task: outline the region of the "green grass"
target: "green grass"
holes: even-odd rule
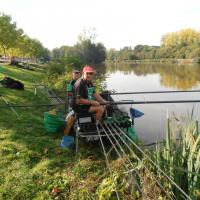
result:
[[[43,126],[43,113],[48,108],[14,108],[20,117],[18,117],[9,109],[0,109],[0,116],[0,199],[4,200],[29,199],[64,199],[67,197],[70,199],[87,199],[91,194],[96,195],[94,192],[98,182],[95,184],[88,184],[95,182],[104,172],[105,161],[98,161],[103,159],[103,154],[96,154],[93,147],[82,148],[77,156],[74,155],[74,151],[67,150],[63,150],[59,147],[62,133],[52,134],[46,133]],[[45,72],[37,71],[30,71],[17,68],[13,66],[4,65],[0,75],[0,80],[5,76],[9,76],[23,82],[25,86],[25,91],[19,91],[0,87],[0,94],[4,96],[10,103],[26,104],[49,103],[41,89],[35,96],[33,83],[43,81],[45,76]],[[5,105],[5,103],[0,97],[0,105]],[[89,185],[89,187],[84,188],[84,185]],[[56,188],[60,189],[57,192]],[[79,197],[83,194],[81,198]]]
[[[0,200],[25,200],[29,199],[40,200],[47,199],[92,200],[100,199],[101,200],[116,200],[113,184],[113,180],[110,176],[106,166],[105,159],[100,147],[94,144],[88,143],[80,143],[79,153],[76,156],[73,150],[64,150],[59,147],[62,133],[53,134],[49,134],[45,132],[43,124],[43,114],[48,108],[14,108],[20,117],[18,117],[9,109],[1,109],[0,122]],[[34,88],[33,83],[45,81],[45,71],[40,70],[34,71],[29,71],[10,66],[4,65],[0,75],[0,80],[5,75],[19,80],[23,82],[25,86],[25,91],[19,91],[6,88],[0,88],[0,94],[4,96],[10,103],[25,104],[49,103],[42,90],[38,91],[37,95],[34,95]],[[115,181],[118,186],[119,192],[121,199],[130,199],[133,197],[140,200],[138,192],[134,187],[134,184],[129,185],[127,190],[127,183],[130,178],[122,173],[122,160],[118,159],[111,160],[112,169],[115,174]],[[156,189],[155,185],[150,186],[144,185],[144,190],[150,194],[153,192],[147,188]],[[156,195],[149,199],[157,199],[163,195],[157,190]],[[4,101],[0,98],[0,105],[5,105]],[[149,179],[145,174],[144,181]],[[153,181],[149,180],[148,184]]]
[[[27,200],[31,199],[38,200],[55,199],[59,200],[63,199],[70,200],[116,200],[113,184],[113,179],[109,176],[109,172],[106,166],[105,159],[100,147],[94,144],[88,143],[80,143],[79,152],[76,156],[73,150],[64,150],[59,147],[62,133],[51,134],[45,133],[43,122],[43,113],[49,109],[44,108],[14,108],[20,117],[18,117],[9,109],[0,109],[0,200]],[[37,71],[30,71],[17,68],[13,66],[4,65],[0,74],[0,80],[5,76],[9,76],[23,82],[25,86],[25,91],[19,91],[0,87],[0,94],[4,96],[9,102],[19,104],[27,104],[48,103],[48,99],[45,96],[43,90],[39,90],[35,96],[33,83],[38,82],[44,82],[46,73],[40,69],[34,69]],[[130,183],[130,177],[122,172],[123,164],[122,159],[114,159],[110,161],[114,174],[114,178],[117,183],[121,199],[143,199],[135,187],[134,183]],[[142,167],[138,163],[134,161],[134,166],[141,167],[141,182],[142,190],[148,195],[149,199],[166,199],[162,193],[152,180],[151,175],[144,171]],[[5,105],[5,103],[0,97],[0,105]]]

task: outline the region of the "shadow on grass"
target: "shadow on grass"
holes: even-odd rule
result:
[[[18,68],[14,66],[9,65],[5,65],[2,67],[3,69],[1,73],[0,78],[4,76],[8,76],[12,78],[17,79],[21,81],[25,84],[33,84],[36,82],[41,82],[45,75],[43,71],[43,73],[36,71],[28,71],[24,69]]]
[[[99,175],[98,174],[105,169],[102,165],[95,164],[93,168],[93,163],[100,159],[104,159],[103,154],[99,153],[99,150],[96,145],[82,142],[80,144],[80,151],[76,156],[74,150],[60,149],[60,142],[63,134],[62,132],[53,134],[46,133],[43,124],[43,113],[49,110],[49,108],[15,108],[20,117],[18,117],[9,109],[0,109],[0,161],[1,165],[0,170],[0,199],[43,199],[51,199],[56,197],[52,195],[52,189],[56,187],[60,187],[59,199],[65,199],[69,194],[69,188],[76,184],[79,184],[79,179],[83,180],[90,173]],[[47,103],[47,99],[42,92],[37,95],[33,95],[33,88],[30,82],[41,79],[42,75],[32,75],[37,72],[30,72],[26,70],[26,74],[25,75],[22,69],[9,68],[4,67],[5,74],[26,82],[24,92],[12,90],[5,88],[0,88],[0,93],[6,97],[9,102],[14,103],[34,104],[43,103]],[[70,176],[75,178],[71,180],[72,186],[69,186],[69,182]],[[0,105],[5,104],[5,102],[0,99]],[[74,186],[74,191],[77,189]],[[87,160],[84,162],[81,160]]]

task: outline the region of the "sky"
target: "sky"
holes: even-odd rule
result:
[[[74,45],[77,41],[77,37],[85,30],[89,30],[95,28],[96,36],[96,42],[102,42],[106,48],[112,48],[119,49],[125,46],[129,46],[133,47],[139,44],[156,45],[160,45],[160,41],[162,36],[167,33],[177,31],[186,28],[193,28],[200,32],[200,0],[70,0],[0,0],[0,12],[11,15],[14,22],[16,22],[18,27],[23,29],[26,34],[33,38],[39,39],[45,47],[51,49],[65,45]]]

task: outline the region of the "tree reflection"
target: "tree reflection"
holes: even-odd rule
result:
[[[128,74],[133,73],[138,76],[146,76],[150,74],[159,74],[160,78],[160,84],[166,87],[170,87],[172,88],[184,90],[189,89],[196,86],[200,83],[200,65],[187,65],[165,64],[136,64],[114,63],[110,63],[106,65],[106,72],[110,74],[117,72],[115,71],[120,71],[121,73]],[[105,71],[105,67],[103,67],[104,69]]]

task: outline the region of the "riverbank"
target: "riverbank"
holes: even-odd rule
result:
[[[1,109],[0,120],[0,161],[1,165],[0,172],[0,199],[4,200],[29,199],[78,199],[90,199],[98,195],[94,192],[108,174],[104,170],[104,160],[102,155],[98,153],[98,149],[96,149],[92,146],[86,146],[82,143],[79,154],[75,156],[74,152],[60,148],[60,143],[63,133],[50,134],[45,132],[43,121],[43,113],[49,109],[45,108],[39,108],[35,109],[29,108],[14,108],[18,116],[8,108]],[[39,71],[30,71],[7,65],[3,65],[0,75],[0,80],[5,76],[9,76],[22,82],[25,86],[25,91],[20,91],[0,87],[0,92],[10,103],[25,104],[48,104],[49,102],[42,90],[38,89],[36,95],[34,95],[34,87],[33,83],[37,82],[40,83],[45,77],[45,71],[40,69]],[[5,106],[5,103],[0,97],[0,104]]]
[[[135,147],[130,145],[132,150],[134,150],[134,154],[126,152],[132,164],[130,165],[129,161],[126,157],[120,158],[113,152],[109,160],[112,168],[113,176],[110,175],[105,163],[105,159],[101,149],[97,144],[81,142],[79,154],[75,155],[74,150],[60,149],[60,143],[63,133],[49,134],[45,132],[43,122],[43,113],[49,109],[45,108],[39,108],[35,109],[29,108],[14,108],[19,115],[17,118],[16,114],[9,109],[1,109],[0,122],[0,161],[1,165],[0,172],[0,199],[4,200],[29,199],[34,199],[38,200],[47,199],[55,199],[60,200],[64,199],[75,200],[115,200],[116,196],[115,192],[116,186],[121,199],[135,199],[142,200],[146,198],[153,200],[161,199],[164,200],[168,198],[164,192],[155,181],[155,177],[161,181],[167,191],[171,194],[170,188],[166,186],[168,182],[163,178],[162,174],[157,175],[157,169],[153,167],[141,152],[136,151]],[[33,71],[26,70],[12,66],[3,65],[0,75],[0,79],[6,75],[21,81],[25,86],[25,91],[19,91],[13,90],[6,88],[0,88],[1,93],[9,102],[14,103],[26,104],[49,103],[47,98],[42,90],[38,90],[36,95],[34,95],[34,87],[33,83],[43,81],[46,75],[46,71],[42,69]],[[124,168],[124,163],[129,169],[133,167],[132,173],[127,172],[126,168]],[[145,151],[153,158],[156,153]],[[4,101],[0,98],[0,104],[5,105]],[[171,148],[171,153],[176,152],[176,149]],[[161,146],[157,155],[163,150]],[[199,155],[195,149],[195,156]],[[195,185],[199,183],[197,178]],[[132,177],[137,178],[135,182]],[[142,144],[138,146],[142,149]],[[199,191],[195,189],[195,194]],[[149,170],[143,167],[147,166]],[[162,166],[165,163],[161,162]]]
[[[128,60],[118,61],[114,61],[106,60],[106,63],[121,63],[138,64],[142,64],[157,63],[174,64],[186,65],[189,64],[199,64],[200,62],[200,60],[198,59],[172,59],[165,58],[161,59],[151,59],[135,60]]]

